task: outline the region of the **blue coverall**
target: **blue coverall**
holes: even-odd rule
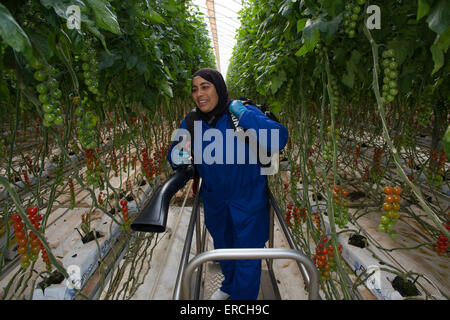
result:
[[[267,192],[267,176],[261,175],[260,164],[249,164],[249,146],[235,137],[234,150],[234,164],[226,164],[226,156],[225,129],[233,129],[226,113],[217,122],[215,128],[223,134],[223,164],[196,164],[197,171],[202,180],[200,194],[203,201],[206,226],[213,239],[215,249],[228,248],[263,248],[269,236],[269,200]],[[219,262],[225,278],[222,284],[221,290],[229,294],[232,300],[256,300],[259,292],[261,269],[261,260],[223,260]],[[288,131],[284,126],[268,118],[255,106],[247,106],[239,121],[239,126],[245,129],[268,129],[268,138],[265,146],[268,151],[273,152],[283,149],[288,139]],[[279,150],[271,150],[270,129],[278,129],[279,135]],[[238,144],[245,144],[246,158],[245,164],[237,164],[237,150]],[[212,141],[203,141],[201,151],[194,143],[194,152],[202,151]],[[202,133],[211,128],[206,122],[202,121]],[[169,151],[169,161],[172,165],[171,156],[172,148],[176,145],[175,141]],[[179,128],[187,128],[186,122],[184,119]],[[199,141],[199,137],[195,137],[195,141]]]

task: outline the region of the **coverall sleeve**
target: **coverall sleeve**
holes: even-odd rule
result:
[[[258,143],[265,147],[269,152],[275,152],[283,149],[288,141],[288,130],[282,124],[277,122],[270,119],[262,112],[257,108],[248,104],[246,107],[247,109],[242,115],[239,121],[239,126],[245,129],[254,129],[260,138],[259,131],[261,129],[267,129],[267,141],[259,140],[258,138]],[[278,136],[279,140],[277,149],[271,147],[274,145],[271,140],[272,136],[272,129],[278,130]]]

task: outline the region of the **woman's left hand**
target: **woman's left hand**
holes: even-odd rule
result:
[[[245,110],[246,112],[246,108],[243,104],[242,101],[238,100],[234,100],[230,103],[229,107],[229,111],[233,114],[234,114],[239,120],[242,115]]]

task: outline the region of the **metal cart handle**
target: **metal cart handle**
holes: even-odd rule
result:
[[[311,259],[296,250],[290,249],[268,248],[259,249],[258,247],[253,249],[218,249],[205,252],[198,255],[189,262],[184,271],[182,286],[182,299],[190,299],[191,295],[191,290],[190,286],[192,274],[196,268],[207,261],[216,260],[243,260],[266,259],[294,259],[300,262],[305,268],[309,276],[309,300],[319,300],[319,276],[317,268]]]

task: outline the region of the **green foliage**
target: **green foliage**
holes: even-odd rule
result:
[[[322,94],[322,87],[314,85],[324,70],[324,55],[318,55],[315,49],[321,42],[330,62],[332,70],[340,84],[344,85],[344,99],[348,101],[355,97],[352,91],[372,87],[371,69],[373,68],[371,47],[363,32],[365,20],[370,15],[366,13],[367,1],[355,9],[357,1],[305,1],[273,0],[267,1],[249,0],[240,13],[241,27],[238,31],[237,42],[229,68],[227,77],[230,89],[235,96],[246,95],[270,102],[281,101],[286,84],[292,79],[297,83],[301,72],[308,94],[305,100],[310,101]],[[450,42],[449,16],[450,12],[449,2],[444,0],[409,0],[405,1],[371,1],[370,5],[378,5],[381,13],[381,29],[371,30],[374,40],[381,46],[379,54],[386,48],[394,49],[399,67],[398,85],[399,93],[404,97],[412,97],[412,103],[417,102],[423,87],[428,83],[440,84],[439,79],[448,78],[448,49]],[[350,37],[346,26],[353,19],[355,26]],[[348,10],[359,13],[352,17]],[[372,102],[375,103],[375,97],[371,95]],[[437,91],[445,89],[436,87]]]
[[[33,76],[35,70],[28,64],[34,59],[40,59],[47,73],[55,70],[54,79],[59,82],[63,97],[78,97],[101,117],[101,109],[119,102],[129,104],[140,105],[150,110],[156,110],[162,103],[169,104],[174,97],[183,99],[190,95],[190,77],[199,67],[215,67],[214,57],[206,26],[200,18],[200,11],[190,8],[190,3],[182,0],[161,1],[153,0],[144,1],[86,0],[42,0],[25,2],[7,1],[0,5],[0,36],[2,40],[0,56],[1,73],[0,80],[1,109],[15,110],[15,106],[10,103],[9,97],[15,97],[18,86],[12,84],[19,80],[25,89],[27,104],[33,103],[38,111],[41,107],[35,87],[38,83]],[[72,5],[76,5],[80,8],[81,18],[81,26],[80,30],[67,28],[67,9]],[[91,49],[97,62],[89,73],[82,69],[83,62],[82,54],[87,48]],[[99,77],[89,78],[95,72]],[[69,105],[60,107],[69,110]]]

